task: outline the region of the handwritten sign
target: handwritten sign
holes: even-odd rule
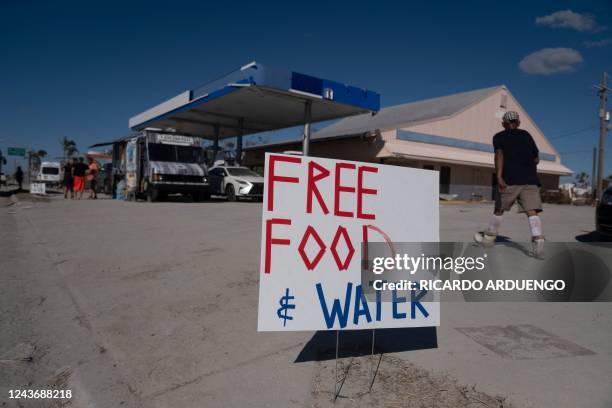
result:
[[[30,186],[30,194],[46,195],[46,185],[43,183],[31,183]]]
[[[265,164],[265,182],[262,223],[258,331],[334,330],[367,329],[393,327],[439,326],[439,304],[435,302],[420,302],[419,297],[395,298],[391,303],[366,299],[361,281],[361,242],[437,242],[439,238],[438,192],[439,186],[438,172],[404,167],[267,153]]]

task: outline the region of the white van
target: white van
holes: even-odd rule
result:
[[[50,186],[57,186],[61,185],[62,178],[61,171],[61,163],[57,162],[42,162],[41,164],[39,173],[36,178],[37,182],[45,183]]]

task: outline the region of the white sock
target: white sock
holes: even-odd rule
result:
[[[499,228],[502,224],[503,216],[499,216],[494,214],[491,218],[489,224],[487,231],[488,232],[497,236]]]
[[[535,237],[542,235],[542,225],[540,217],[536,215],[537,216],[529,216],[528,219],[530,226],[532,236]]]

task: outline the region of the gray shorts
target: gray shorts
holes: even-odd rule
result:
[[[535,211],[540,212],[542,211],[542,205],[539,186],[533,185],[508,185],[504,192],[497,190],[495,205],[495,210],[509,211],[515,202],[518,202],[519,206],[519,212]]]

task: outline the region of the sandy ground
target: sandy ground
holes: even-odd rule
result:
[[[69,407],[146,407],[331,406],[335,372],[333,356],[335,337],[312,333],[257,333],[256,324],[261,203],[173,202],[152,204],[120,202],[107,199],[72,201],[57,197],[33,201],[23,197],[18,203],[0,197],[0,288],[0,406],[62,406],[62,401],[19,401],[7,399],[9,388],[55,387],[72,388],[74,396]],[[442,304],[442,325],[437,329],[418,329],[376,334],[379,347],[401,343],[401,347],[373,361],[368,354],[369,334],[358,339],[343,335],[339,373],[343,380],[338,406],[431,406],[602,407],[612,407],[612,303],[472,303]],[[547,206],[543,216],[546,236],[553,241],[592,240],[594,209],[585,207]],[[441,206],[441,240],[468,241],[475,230],[484,226],[491,209],[487,204],[454,204]],[[530,233],[522,215],[508,214],[502,234],[526,242]],[[372,391],[368,392],[371,363],[378,368]],[[514,336],[519,348],[499,348]]]

